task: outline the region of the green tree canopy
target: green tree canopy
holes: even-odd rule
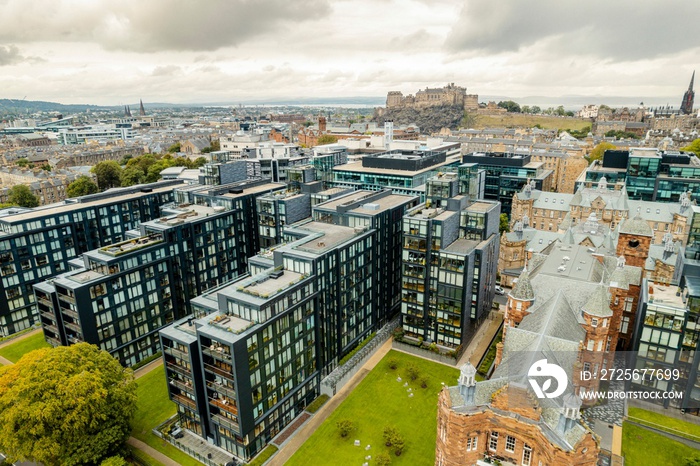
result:
[[[688,146],[682,147],[681,150],[695,153],[698,156],[700,156],[700,139],[695,139],[695,140],[691,142]]]
[[[16,185],[11,188],[8,193],[8,199],[9,203],[22,207],[26,207],[30,208],[39,206],[39,199],[33,194],[28,186],[19,184],[21,185]]]
[[[502,101],[498,103],[498,107],[504,108],[509,112],[516,113],[520,113],[521,109],[519,104],[511,100],[507,101]]]
[[[130,435],[130,423],[136,408],[136,386],[131,369],[125,369],[108,353],[85,342],[68,347],[46,348],[27,353],[14,365],[4,368],[0,374],[0,450],[12,461],[23,459],[41,462],[47,466],[66,465],[99,464],[102,459],[116,454]]]
[[[500,214],[499,230],[499,234],[510,231],[509,219],[508,214],[504,213]]]
[[[138,184],[144,182],[145,176],[143,171],[139,167],[135,166],[129,166],[122,170],[120,177],[121,186],[126,187]]]
[[[616,146],[610,143],[606,142],[601,142],[593,148],[590,154],[588,155],[587,159],[589,163],[595,160],[602,160],[605,151],[608,150],[616,149]]]
[[[120,178],[122,169],[116,161],[103,161],[92,167],[91,172],[95,174],[97,179],[97,184],[101,191],[111,188],[120,186],[121,182]]]
[[[181,148],[181,144],[182,143],[179,142],[175,143],[168,148],[168,152],[171,153],[175,153],[180,152]]]
[[[28,159],[26,158],[20,158],[15,162],[16,164],[17,165],[21,167],[26,167],[30,165],[30,163]]]
[[[335,143],[339,140],[336,136],[328,134],[324,134],[319,137],[317,141],[317,145],[331,144]]]
[[[98,186],[94,183],[90,177],[84,175],[79,177],[74,181],[68,185],[66,189],[66,193],[67,197],[76,197],[91,194],[97,193],[99,190]]]

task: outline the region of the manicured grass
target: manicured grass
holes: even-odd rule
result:
[[[700,456],[698,451],[681,443],[669,439],[663,436],[626,422],[623,425],[622,453],[625,458],[625,465],[642,466],[675,465],[684,465],[686,459],[696,456]]]
[[[137,393],[138,397],[136,413],[132,425],[132,436],[142,441],[181,464],[187,466],[198,466],[202,464],[163,440],[152,433],[152,429],[172,416],[176,413],[176,405],[168,399],[167,387],[164,368],[161,366],[137,379],[138,386]]]
[[[459,373],[457,369],[392,350],[352,392],[304,444],[286,464],[286,466],[363,464],[366,455],[374,456],[389,450],[384,444],[382,434],[385,426],[394,426],[405,440],[405,447],[401,456],[391,455],[393,465],[427,465],[435,463],[436,418],[438,394],[442,387],[441,382],[455,386]],[[344,418],[355,422],[356,429],[347,438],[341,438],[335,424]],[[414,365],[420,372],[420,376],[413,382],[407,378],[408,365]],[[395,359],[399,362],[396,370],[389,369],[389,359]],[[422,377],[428,378],[428,388],[424,389],[419,386]],[[360,440],[362,447],[354,447],[354,439]],[[413,397],[409,397],[407,390],[412,387]],[[367,444],[371,445],[370,450],[364,450]],[[398,376],[402,376],[402,382],[397,381]],[[409,387],[403,387],[407,381]]]
[[[628,414],[630,420],[643,424],[647,423],[653,425],[651,427],[662,426],[658,429],[665,430],[664,428],[674,434],[688,438],[696,441],[700,441],[700,426],[687,421],[677,419],[653,412],[638,408],[629,407]]]
[[[254,459],[254,460],[249,463],[248,462],[248,466],[262,466],[272,455],[278,451],[277,447],[273,445],[269,445],[261,451]]]
[[[0,349],[0,355],[15,363],[25,354],[34,350],[51,346],[45,341],[43,333],[39,331],[39,333],[12,343]]]
[[[127,446],[128,449],[131,455],[131,459],[134,464],[145,466],[164,466],[163,464],[152,458],[140,450],[130,446]]]
[[[591,121],[570,117],[560,117],[540,115],[518,114],[504,114],[500,115],[478,115],[475,126],[477,128],[517,127],[522,127],[531,128],[538,124],[545,129],[565,129],[580,130],[585,127],[591,125]]]

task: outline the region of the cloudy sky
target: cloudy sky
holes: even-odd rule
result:
[[[580,95],[637,97],[641,100],[667,97],[677,107],[696,64],[700,64],[700,36],[696,29],[700,1],[591,0],[576,3],[557,0],[225,0],[0,0],[0,98],[114,105],[137,102],[235,102],[258,99],[312,97],[385,96],[390,89],[412,94],[418,89],[452,82],[467,87],[470,93],[514,97]]]

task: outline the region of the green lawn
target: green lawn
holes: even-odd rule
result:
[[[0,349],[0,355],[15,363],[25,354],[34,350],[51,346],[44,340],[43,332],[39,332],[39,333],[12,343]]]
[[[665,437],[629,423],[625,422],[623,426],[622,453],[625,458],[625,464],[632,466],[684,465],[686,459],[696,456],[700,456],[700,452],[679,442],[674,441]]]
[[[639,408],[629,407],[628,414],[630,420],[638,422],[642,424],[647,423],[660,425],[662,430],[667,429],[672,433],[699,441],[700,441],[700,425],[666,416]],[[640,419],[646,422],[639,422]]]
[[[187,466],[198,466],[202,464],[158,437],[152,433],[152,429],[174,415],[176,411],[176,405],[168,399],[164,368],[162,366],[137,379],[138,386],[137,395],[138,395],[137,410],[132,426],[132,436],[142,441],[181,464]]]
[[[286,464],[288,466],[317,464],[332,465],[362,464],[366,455],[374,456],[388,450],[382,438],[383,428],[388,425],[395,427],[405,439],[405,448],[400,457],[391,454],[392,465],[422,465],[435,464],[437,397],[443,382],[448,385],[456,385],[459,371],[453,368],[392,350],[315,432]],[[357,429],[344,439],[340,437],[335,423],[342,419],[351,419],[355,424]],[[404,383],[408,380],[405,369],[412,364],[419,369],[421,376],[414,382],[409,382],[415,397],[409,397]],[[397,370],[390,370],[388,362],[392,358],[399,361]],[[428,388],[422,389],[418,381],[423,376],[428,377]],[[361,441],[361,447],[354,447],[355,438]],[[367,444],[372,445],[369,451],[364,450]],[[397,381],[399,374],[403,380]]]

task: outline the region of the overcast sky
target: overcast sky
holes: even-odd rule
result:
[[[114,105],[137,102],[234,102],[266,98],[384,96],[389,89],[412,93],[421,88],[441,86],[449,82],[466,87],[470,93],[513,97],[579,95],[625,96],[643,99],[670,97],[670,103],[677,107],[695,66],[700,62],[700,36],[695,25],[700,15],[700,1],[589,0],[583,3],[554,0],[151,0],[0,0],[0,98]]]

